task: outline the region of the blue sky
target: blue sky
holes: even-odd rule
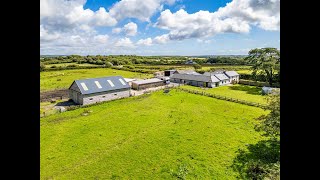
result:
[[[42,55],[66,54],[95,55],[124,54],[147,55],[214,55],[247,54],[251,48],[271,47],[280,48],[280,0],[155,0],[68,0],[40,0],[40,51]]]

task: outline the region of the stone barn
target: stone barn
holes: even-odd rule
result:
[[[73,100],[76,103],[82,105],[86,105],[100,102],[107,101],[120,98],[129,97],[130,95],[130,87],[123,77],[119,76],[108,76],[110,77],[95,78],[89,79],[75,80],[71,85],[69,88],[69,98]]]
[[[165,85],[165,80],[163,80],[156,78],[152,78],[150,79],[135,81],[132,82],[132,89],[139,90],[140,90],[153,87],[161,86]]]

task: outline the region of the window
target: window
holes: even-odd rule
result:
[[[97,81],[95,81],[96,86],[100,89],[102,88],[99,82]]]
[[[93,98],[89,98],[89,100],[93,100]]]
[[[118,94],[115,93],[114,95],[116,96]]]
[[[111,87],[114,87],[115,86],[111,80],[107,80]]]
[[[102,98],[105,98],[105,96],[102,96]]]
[[[120,81],[122,85],[126,85],[126,83],[121,79],[118,80]]]
[[[82,87],[86,92],[88,89],[85,83],[80,83]]]

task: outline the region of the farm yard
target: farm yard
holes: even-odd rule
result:
[[[65,89],[69,87],[74,80],[79,79],[89,78],[100,77],[116,75],[120,75],[126,78],[149,78],[153,76],[152,74],[146,74],[135,72],[125,71],[106,68],[97,68],[95,69],[86,69],[68,70],[50,71],[44,72],[40,72],[40,91],[45,91],[59,89]]]
[[[231,167],[239,149],[244,149],[250,144],[254,144],[263,139],[259,133],[253,129],[257,122],[255,118],[267,112],[259,108],[174,90],[171,90],[168,94],[158,91],[150,94],[118,100],[49,116],[40,119],[40,173],[41,179],[238,179],[238,172]]]
[[[201,91],[214,94],[216,95],[225,96],[231,98],[253,102],[258,103],[265,104],[267,103],[265,98],[261,93],[261,87],[252,86],[237,84],[233,85],[223,86],[212,88],[202,88],[193,86],[185,85],[180,87],[180,88],[185,89]]]

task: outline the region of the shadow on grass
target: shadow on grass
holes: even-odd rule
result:
[[[76,104],[72,101],[62,101],[64,102],[59,102],[54,106],[69,106],[78,105]]]
[[[238,150],[238,154],[236,158],[235,158],[231,167],[236,171],[239,172],[240,178],[249,179],[262,179],[266,176],[272,174],[273,177],[277,177],[280,171],[277,169],[277,165],[280,161],[280,145],[279,141],[271,140],[264,140],[259,142],[256,144],[250,144],[247,151],[242,150]]]
[[[256,95],[261,95],[261,90],[263,90],[259,87],[253,86],[243,86],[239,85],[241,86],[230,86],[231,91],[232,90],[245,91],[247,92],[245,93]]]

